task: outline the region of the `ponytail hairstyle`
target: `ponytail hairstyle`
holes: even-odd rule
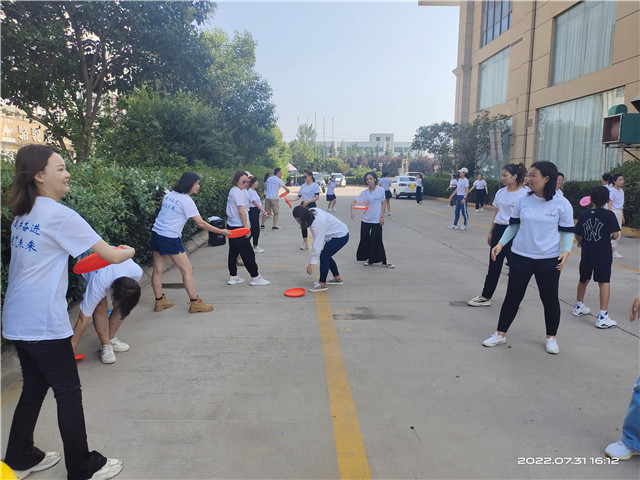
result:
[[[253,184],[258,182],[258,179],[256,177],[252,176],[250,178],[249,176],[248,188],[251,188]]]
[[[114,304],[114,311],[118,311],[123,319],[127,317],[133,309],[138,304],[141,294],[141,290],[137,281],[129,277],[119,277],[111,285]]]
[[[610,174],[606,173],[602,175],[601,179],[607,183],[607,184],[611,184],[612,182],[612,177]]]
[[[188,194],[191,190],[193,186],[200,178],[198,174],[191,172],[184,172],[181,177],[177,184],[173,188],[173,190],[178,193]]]
[[[550,201],[555,194],[558,175],[558,171],[556,165],[549,161],[539,161],[532,164],[530,168],[534,168],[538,169],[543,177],[549,177],[548,182],[544,185],[543,196],[546,201]],[[530,195],[534,193],[532,190],[529,194]]]
[[[31,144],[21,147],[18,151],[15,158],[14,174],[9,199],[9,205],[11,213],[15,216],[23,215],[29,213],[33,208],[38,191],[34,178],[36,174],[42,171],[46,167],[48,160],[57,151],[47,145]]]
[[[524,181],[524,178],[527,172],[527,171],[523,163],[517,164],[507,164],[502,168],[512,175],[518,175],[516,180],[518,185],[522,185]]]
[[[370,172],[369,172],[364,176],[365,182],[366,184],[366,177],[368,176],[372,176],[374,180],[374,181],[377,185],[378,180],[378,176],[377,176],[376,172],[372,171]],[[383,176],[388,176],[388,173],[385,172],[384,174],[383,172]]]
[[[299,205],[294,208],[292,213],[294,218],[299,219],[301,223],[301,228],[305,229],[310,227],[313,222],[315,218],[315,214],[311,210]]]

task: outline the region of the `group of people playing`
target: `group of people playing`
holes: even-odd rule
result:
[[[116,361],[115,352],[126,352],[130,347],[115,336],[120,326],[140,300],[141,269],[132,259],[136,250],[124,244],[114,248],[105,242],[79,214],[59,202],[69,190],[69,175],[63,158],[47,145],[28,145],[18,150],[9,205],[15,217],[10,230],[12,251],[2,325],[3,337],[13,341],[22,366],[23,390],[13,417],[5,461],[21,477],[53,466],[62,458],[59,452],[44,452],[35,446],[33,436],[40,408],[49,388],[54,391],[69,480],[108,479],[122,471],[122,461],[107,458],[88,447],[75,351],[91,316],[101,344],[101,360],[108,364]],[[496,333],[484,341],[485,347],[506,343],[505,335],[514,318],[531,276],[535,274],[544,308],[547,331],[546,351],[555,354],[560,352],[555,338],[559,322],[558,282],[573,243],[573,220],[571,204],[555,192],[558,171],[552,162],[534,162],[529,171],[529,193],[523,189],[524,166],[507,164],[502,173],[503,188],[496,195],[494,205],[498,208],[490,231],[491,261],[482,295],[469,302],[489,306],[504,259],[511,251],[509,282]],[[191,196],[200,190],[199,175],[186,171],[171,191],[165,194],[151,233],[153,257],[152,285],[157,313],[175,306],[162,292],[162,280],[168,256],[181,273],[191,313],[211,312],[215,307],[204,302],[196,291],[192,267],[181,240],[183,227],[190,218],[203,230],[226,236],[229,241],[228,262],[229,286],[245,282],[237,273],[238,257],[251,276],[250,286],[265,286],[271,283],[260,275],[256,261],[259,234],[266,218],[273,217],[273,230],[277,230],[280,190],[291,193],[281,180],[282,170],[276,169],[265,181],[265,209],[257,195],[258,181],[243,171],[235,172],[226,205],[227,228],[217,228],[202,218]],[[310,259],[305,271],[310,275],[319,264],[319,278],[309,290],[317,293],[344,282],[333,257],[349,242],[349,229],[341,220],[317,207],[319,188],[308,170],[296,198],[302,203],[291,211],[301,230],[305,250],[309,229],[313,236]],[[395,267],[387,259],[382,237],[387,197],[374,171],[365,176],[366,187],[351,203],[351,217],[354,221],[356,203],[363,209],[356,259],[366,266],[378,264],[388,268]],[[591,193],[594,206],[578,224],[579,237],[584,253],[578,295],[580,299],[593,270],[595,281],[608,284],[607,260],[610,274],[611,251],[590,255],[595,222],[601,222],[600,234],[603,238],[618,231],[618,221],[601,208],[610,198],[603,186]],[[86,285],[76,326],[72,329],[67,314],[68,257],[80,257],[91,249],[111,265],[82,276]],[[574,312],[589,313],[580,300]],[[616,324],[607,317],[597,322],[609,327]],[[246,227],[248,233],[235,237],[233,230]],[[335,193],[327,197],[331,209],[335,209]],[[608,296],[608,288],[601,287],[601,293]],[[556,238],[560,230],[562,249]],[[114,309],[107,309],[110,296]]]

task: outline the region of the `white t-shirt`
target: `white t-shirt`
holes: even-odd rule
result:
[[[362,191],[355,199],[357,203],[363,203],[367,207],[362,216],[361,221],[367,223],[372,223],[376,224],[380,222],[382,211],[382,203],[385,199],[384,189],[378,185],[371,193],[368,188]]]
[[[455,179],[451,179],[450,182],[449,188],[452,188],[457,186],[457,181],[458,183],[457,179],[453,178]]]
[[[473,182],[473,186],[474,186],[476,190],[484,190],[487,185],[487,184],[486,180],[482,179],[483,180],[476,180]]]
[[[275,199],[279,198],[279,192],[280,188],[285,186],[283,181],[278,176],[274,175],[268,178],[265,183],[265,198],[270,199]]]
[[[416,185],[417,187],[421,187],[423,186],[422,182],[422,178],[418,177],[416,179]]]
[[[621,189],[617,189],[612,186],[609,190],[609,194],[611,201],[611,209],[623,209],[624,203],[624,191]]]
[[[329,195],[334,195],[335,193],[335,188],[337,185],[337,181],[333,180],[335,181],[330,181],[328,185],[327,184],[327,189],[326,193]]]
[[[310,264],[318,264],[320,255],[325,243],[333,238],[339,238],[343,237],[349,233],[348,228],[345,224],[332,215],[318,208],[312,208],[309,210],[315,214],[315,218],[310,227],[313,237],[312,249],[311,254]]]
[[[573,229],[574,225],[573,218],[573,210],[571,204],[566,198],[556,195],[548,201],[533,194],[526,194],[519,199],[513,210],[512,218],[520,218],[520,225],[512,244],[512,251],[519,255],[534,259],[545,259],[558,257],[561,252],[559,231],[560,227]]]
[[[248,208],[249,208],[247,196],[244,192],[247,190],[243,190],[236,186],[235,186],[230,189],[227,201],[226,211],[227,219],[227,225],[231,227],[245,227],[239,212],[238,207],[243,206],[248,215]]]
[[[48,197],[38,196],[30,212],[15,218],[11,226],[11,257],[9,269],[9,277],[2,317],[2,333],[6,339],[31,341],[64,339],[72,336],[73,332],[68,316],[66,295],[68,287],[68,256],[77,257],[97,243],[101,238],[78,213]]]
[[[84,279],[88,282],[80,307],[81,311],[85,316],[90,317],[101,300],[107,296],[112,285],[115,280],[121,277],[129,277],[138,282],[142,277],[143,272],[141,267],[136,264],[131,258],[124,262],[117,264],[112,264],[96,271],[87,273],[82,275]]]
[[[556,190],[555,194],[561,197],[565,197],[564,196],[563,192],[559,189],[557,190]]]
[[[192,198],[187,194],[171,191],[164,196],[161,209],[154,223],[152,230],[159,235],[170,238],[180,238],[182,235],[182,230],[188,219],[199,215],[198,210]]]
[[[496,192],[493,203],[493,206],[497,208],[497,213],[493,223],[500,225],[508,225],[510,217],[512,216],[513,210],[517,202],[522,196],[526,195],[526,190],[523,188],[513,192],[508,192],[507,187],[504,187]]]
[[[379,180],[379,186],[383,188],[386,191],[390,191],[390,189],[391,179],[388,177],[384,177]]]
[[[298,194],[302,201],[308,201],[314,198],[315,196],[320,194],[320,188],[316,182],[309,185],[306,183],[300,186]]]
[[[261,200],[258,194],[257,195],[257,191],[252,188],[250,188],[246,190],[247,194],[246,193],[250,209],[251,208],[258,208],[258,206],[261,206]],[[255,203],[253,202],[257,202],[257,206]]]
[[[466,192],[466,189],[469,188],[469,182],[467,178],[462,178],[458,180],[457,185],[457,196],[464,196]]]

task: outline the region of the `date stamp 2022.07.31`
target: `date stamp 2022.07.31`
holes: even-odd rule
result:
[[[619,463],[619,459],[606,457],[518,457],[517,462],[518,465],[614,465]]]

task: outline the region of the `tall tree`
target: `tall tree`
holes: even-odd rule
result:
[[[490,116],[487,110],[480,111],[472,122],[460,124],[456,124],[454,131],[454,140],[453,150],[458,162],[456,166],[459,168],[466,167],[475,174],[479,173],[482,168],[490,156],[491,152],[490,132],[493,130],[498,130],[503,134],[508,133],[509,127],[507,121],[509,117],[502,115]]]
[[[290,146],[292,157],[292,164],[300,171],[307,169],[312,169],[315,167],[314,148],[316,141],[316,132],[312,125],[301,124],[298,128],[296,139],[290,142]]]
[[[420,127],[417,132],[412,143],[410,150],[419,151],[426,151],[434,155],[442,168],[443,171],[454,166],[451,161],[451,156],[453,149],[453,145],[455,126],[448,122],[444,121],[442,122]]]
[[[203,82],[202,70],[208,67],[208,58],[196,29],[215,9],[215,5],[207,1],[155,2],[103,1],[74,2],[50,1],[40,2],[2,1],[2,81],[0,95],[46,126],[61,149],[65,149],[64,137],[72,141],[79,161],[90,155],[96,124],[104,97],[111,93],[127,93],[146,82],[177,89]]]

